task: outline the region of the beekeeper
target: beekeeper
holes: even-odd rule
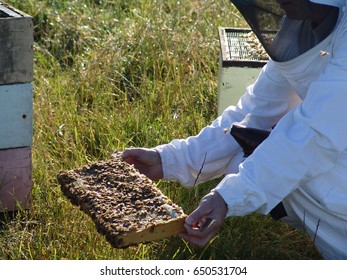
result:
[[[124,160],[135,165],[142,172],[154,180],[161,179],[178,181],[187,187],[203,182],[224,174],[223,180],[203,198],[198,208],[187,217],[185,224],[186,232],[180,235],[191,243],[203,246],[217,233],[225,217],[246,215],[253,212],[264,214],[270,213],[296,228],[305,230],[325,259],[347,259],[347,18],[345,0],[281,0],[273,1],[241,0],[231,2],[239,9],[269,54],[270,59],[253,85],[248,87],[236,106],[230,106],[210,125],[204,128],[198,135],[183,139],[177,139],[167,144],[150,149],[142,148],[127,149],[123,153]],[[269,137],[248,157],[244,160],[241,148],[230,134],[225,132],[225,128],[230,128],[234,124],[271,131]],[[280,29],[274,39],[268,38],[266,34],[269,23],[263,18],[278,20]]]

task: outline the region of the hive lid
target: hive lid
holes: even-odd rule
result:
[[[16,9],[8,4],[5,3],[0,1],[0,18],[12,18],[25,17],[30,16]]]

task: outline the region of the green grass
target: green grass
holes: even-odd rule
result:
[[[220,232],[205,248],[199,248],[185,242],[178,237],[120,250],[113,249],[96,230],[90,219],[62,195],[56,177],[60,170],[75,168],[96,160],[109,158],[112,152],[132,146],[152,147],[169,141],[175,138],[183,138],[196,133],[216,117],[219,42],[217,30],[219,26],[246,26],[228,1],[217,0],[211,1],[90,0],[38,0],[14,1],[6,2],[33,16],[35,24],[34,115],[33,162],[33,203],[30,213],[21,213],[20,217],[9,222],[0,232],[0,259],[242,259],[314,259],[320,257],[306,237],[285,225],[262,216],[255,215],[227,219]],[[186,189],[175,183],[159,182],[158,186],[175,202],[182,205],[186,213],[190,213],[198,204],[201,197],[217,184],[217,179],[192,190]]]

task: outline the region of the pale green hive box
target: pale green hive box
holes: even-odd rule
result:
[[[16,148],[21,147],[30,146],[32,145],[33,127],[33,98],[32,83],[22,83],[24,84],[2,85],[0,87],[0,149]]]
[[[264,50],[250,29],[233,28],[229,28],[219,27],[220,53],[220,57],[218,83],[218,115],[221,115],[226,108],[231,105],[236,105],[241,96],[245,93],[246,87],[254,83],[259,74],[261,69],[267,62],[268,58]]]

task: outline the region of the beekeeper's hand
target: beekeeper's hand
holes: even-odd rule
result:
[[[184,226],[187,231],[180,233],[180,236],[189,242],[199,246],[205,246],[213,237],[219,230],[225,218],[227,211],[227,206],[224,200],[217,191],[212,190],[211,192],[202,199],[198,208],[194,211],[186,218]]]
[[[130,148],[125,150],[122,154],[122,159],[126,162],[133,165],[143,174],[155,181],[163,178],[163,174],[161,158],[159,154],[155,149],[139,148]]]

